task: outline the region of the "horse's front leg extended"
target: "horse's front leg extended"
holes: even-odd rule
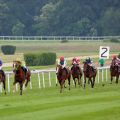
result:
[[[116,84],[118,84],[119,75],[117,75],[116,78]]]
[[[23,83],[20,83],[20,95],[22,95]]]
[[[3,82],[3,86],[5,93],[6,96],[6,85],[4,80]]]
[[[65,84],[65,80],[61,80],[60,87],[60,93],[62,93],[64,82]]]

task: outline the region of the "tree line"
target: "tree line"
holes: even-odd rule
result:
[[[77,36],[99,36],[110,35],[108,36],[116,35],[120,35],[120,0],[0,0],[0,35],[3,36],[1,35],[8,36],[6,35],[29,36],[52,35],[56,36],[56,35]]]

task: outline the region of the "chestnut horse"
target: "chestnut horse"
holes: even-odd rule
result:
[[[76,79],[77,77],[79,88],[81,84],[82,87],[81,76],[82,78],[82,71],[80,67],[77,65],[75,64],[71,67],[72,77],[74,81],[75,87],[76,89]]]
[[[30,81],[30,76],[31,76],[31,73],[29,69],[28,72],[26,74],[25,71],[22,68],[20,64],[17,64],[17,61],[16,64],[13,65],[13,67],[15,67],[15,69],[13,71],[14,72],[14,82],[13,82],[14,90],[15,90],[15,85],[16,85],[16,83],[19,83],[20,86],[20,95],[22,95],[23,85],[25,83],[25,87],[27,87],[29,81]],[[17,69],[16,69],[17,68]],[[25,81],[26,80],[26,81]]]
[[[95,83],[95,79],[97,72],[97,70],[93,68],[94,67],[87,64],[89,63],[86,62],[82,62],[84,63],[83,67],[84,79],[84,87],[85,89],[86,82],[86,78],[88,78],[88,81],[92,82],[91,83],[91,87],[93,88]]]
[[[117,65],[116,64],[115,60],[112,60],[112,62],[110,66],[110,71],[111,79],[111,83],[112,85],[113,77],[116,77],[116,85],[118,82],[119,77],[120,73],[119,70],[119,66]]]
[[[0,84],[3,83],[3,87],[6,95],[6,83],[5,85],[6,80],[6,76],[3,70],[0,70]],[[1,89],[2,89],[2,88],[1,87]]]
[[[65,85],[65,80],[69,79],[68,80],[69,89],[70,91],[70,82],[71,76],[71,72],[68,68],[66,72],[65,68],[61,68],[63,67],[61,65],[57,65],[56,67],[56,71],[58,68],[58,73],[56,73],[58,81],[59,81],[60,87],[60,93],[62,93],[63,86]]]

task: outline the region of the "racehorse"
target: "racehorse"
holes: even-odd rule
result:
[[[71,68],[72,77],[74,81],[75,87],[76,89],[76,80],[75,80],[77,77],[79,88],[81,84],[82,87],[81,76],[82,78],[82,71],[80,67],[79,67],[75,64],[73,64],[73,66]]]
[[[3,83],[3,87],[6,95],[6,83],[5,85],[6,80],[6,76],[3,70],[0,70],[0,84]],[[1,87],[1,89],[2,89],[2,88]]]
[[[88,78],[88,81],[92,82],[91,83],[91,87],[93,88],[95,83],[95,79],[97,72],[97,70],[93,68],[94,67],[87,64],[89,63],[86,62],[82,62],[84,63],[83,67],[84,79],[84,87],[85,89],[86,82],[86,78]]]
[[[61,68],[63,67],[61,65],[57,65],[56,67],[56,71],[58,68],[58,73],[56,73],[58,81],[59,81],[60,87],[60,93],[62,93],[63,86],[65,85],[65,80],[69,79],[68,80],[69,89],[70,91],[70,82],[71,76],[71,72],[68,68],[66,72],[65,68]]]
[[[31,73],[29,69],[27,73],[24,73],[26,72],[22,69],[21,64],[18,64],[17,61],[14,65],[13,63],[13,67],[16,69],[13,70],[14,74],[14,82],[13,83],[14,89],[15,91],[15,87],[16,83],[19,83],[20,87],[20,95],[22,95],[22,92],[24,83],[25,83],[25,87],[27,87],[28,83],[30,80]],[[25,82],[25,80],[26,80],[26,81]]]
[[[119,70],[119,66],[117,65],[116,64],[115,60],[112,60],[112,62],[110,66],[110,71],[111,79],[111,83],[112,85],[113,77],[116,77],[116,85],[118,82],[119,77],[120,73]]]

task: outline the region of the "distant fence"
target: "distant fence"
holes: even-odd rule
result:
[[[51,81],[51,72],[53,72],[55,76],[54,86],[58,84],[57,78],[55,72],[57,71],[53,70],[34,70],[36,71],[32,71],[31,70],[32,74],[37,74],[37,79],[39,79],[35,82],[39,82],[37,84],[39,89],[40,88],[45,88],[46,87],[45,82],[46,80],[48,82],[49,86],[49,87],[53,86],[53,85]],[[109,66],[105,67],[99,67],[97,68],[97,72],[96,83],[105,82],[109,81],[108,80],[108,72]],[[11,91],[10,88],[10,80],[11,82],[10,78],[10,74],[13,74],[13,72],[11,71],[7,72],[5,72],[7,77],[7,82],[6,80],[7,84],[7,91],[10,92]],[[30,82],[30,89],[34,88],[32,86],[32,79]],[[45,75],[43,74],[47,73],[48,75],[48,79],[45,79]],[[84,76],[82,76],[82,79],[84,83]],[[2,93],[2,89],[0,89],[0,90]],[[18,90],[17,86],[16,84],[16,87]],[[100,73],[101,71],[101,75]]]
[[[0,40],[40,40],[38,41],[52,40],[57,41],[66,40],[77,41],[75,40],[80,41],[87,41],[91,40],[100,41],[105,40],[116,39],[120,39],[120,36],[0,36]]]

